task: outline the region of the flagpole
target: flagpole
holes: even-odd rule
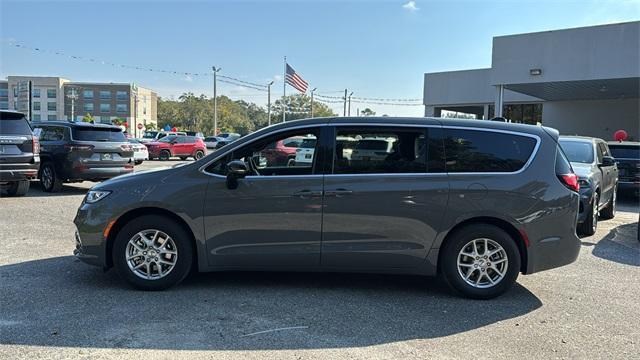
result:
[[[283,79],[283,95],[282,108],[283,106],[282,122],[286,122],[285,114],[286,116],[286,67],[287,65],[286,56],[284,56],[284,60]]]

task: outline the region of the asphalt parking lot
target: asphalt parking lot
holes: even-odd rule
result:
[[[488,301],[473,301],[454,297],[440,280],[409,276],[356,275],[347,274],[218,273],[193,275],[178,287],[162,292],[141,292],[130,289],[112,270],[108,272],[83,264],[72,257],[74,227],[72,219],[90,183],[65,185],[63,193],[46,194],[34,183],[27,197],[0,199],[0,327],[0,358],[60,358],[77,357],[98,358],[147,357],[174,358],[181,356],[208,358],[319,358],[417,359],[434,358],[636,358],[640,349],[640,245],[637,241],[638,198],[622,198],[616,219],[601,222],[596,236],[582,238],[582,248],[577,262],[566,267],[521,277],[513,290],[500,298]],[[168,164],[164,162],[144,162],[138,169]]]

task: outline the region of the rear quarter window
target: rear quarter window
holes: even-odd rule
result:
[[[72,136],[74,140],[81,141],[88,141],[111,142],[127,142],[126,138],[124,134],[120,129],[104,128],[73,128],[72,132]]]
[[[453,173],[460,172],[514,172],[522,169],[531,156],[536,144],[536,139],[529,136],[489,131],[458,129],[445,129],[445,135],[444,140],[447,172]]]

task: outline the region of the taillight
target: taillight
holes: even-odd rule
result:
[[[40,152],[40,146],[39,141],[37,137],[32,137],[32,150],[34,155],[39,154]]]
[[[577,174],[571,173],[569,174],[558,175],[558,177],[565,186],[570,189],[579,193],[580,187]]]
[[[129,151],[133,151],[133,149],[131,145],[127,144],[122,144],[120,147],[122,151],[129,152]]]
[[[68,144],[64,146],[65,148],[68,152],[79,151],[91,151],[95,148],[94,147],[93,145],[70,145]]]

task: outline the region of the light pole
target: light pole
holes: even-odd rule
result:
[[[267,108],[268,112],[268,124],[270,127],[271,123],[271,87],[274,83],[274,81],[271,81],[271,82],[267,84],[268,90],[268,104]]]
[[[310,108],[311,112],[310,117],[313,118],[314,114],[313,108],[314,104],[314,100],[313,102],[314,97],[314,93],[317,89],[318,88],[313,88],[311,91],[311,104]]]
[[[218,127],[217,126],[217,74],[221,69],[222,68],[217,68],[214,66],[212,66],[214,82],[213,86],[214,94],[214,136],[216,136]]]
[[[353,92],[351,92],[348,97],[348,116],[350,116],[351,98],[353,94]]]
[[[67,96],[71,101],[71,122],[75,122],[75,100],[79,99],[75,89],[75,88],[71,88],[69,94],[68,92]]]

